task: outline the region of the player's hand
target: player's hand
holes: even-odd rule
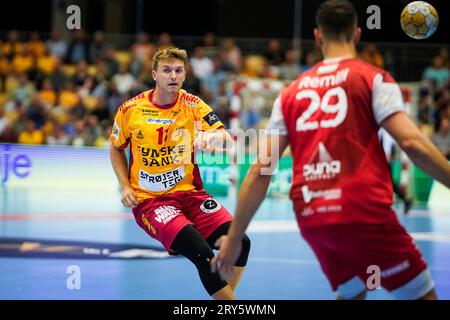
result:
[[[127,188],[123,188],[122,192],[121,201],[125,207],[133,208],[137,206],[140,203],[136,200],[136,196],[134,190],[130,187],[125,187]]]
[[[199,131],[194,142],[194,149],[209,152],[222,152],[232,148],[233,144],[233,140],[229,134],[224,130],[219,130],[213,131]]]
[[[239,240],[234,240],[230,239],[226,234],[218,239],[215,245],[219,248],[219,252],[216,256],[211,259],[210,264],[211,268],[211,272],[214,273],[218,271],[222,279],[225,279],[227,275],[233,275],[233,268],[241,252],[242,246],[242,242]]]
[[[215,148],[214,145],[215,145],[217,140],[216,133],[217,132],[212,132],[200,131],[197,136],[194,142],[194,146],[195,150],[199,150],[209,152],[213,152]]]

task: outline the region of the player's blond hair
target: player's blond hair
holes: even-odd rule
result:
[[[155,53],[153,57],[152,66],[153,70],[157,71],[158,63],[162,60],[166,60],[175,59],[179,60],[183,62],[186,69],[186,67],[188,62],[188,58],[186,50],[173,47],[159,50]]]

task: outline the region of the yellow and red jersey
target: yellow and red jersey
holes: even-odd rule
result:
[[[165,106],[159,106],[152,102],[153,89],[140,94],[121,105],[115,117],[115,121],[110,139],[116,147],[124,149],[130,145],[129,177],[131,185],[135,191],[139,202],[145,199],[176,192],[202,189],[202,183],[198,168],[194,161],[193,142],[197,131],[214,130],[224,126],[210,107],[198,97],[188,93],[184,90],[180,90],[175,104]]]

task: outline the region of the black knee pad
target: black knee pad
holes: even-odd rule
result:
[[[212,273],[210,269],[210,261],[214,255],[213,251],[206,241],[191,224],[182,229],[173,242],[171,246],[171,249],[187,258],[196,266],[202,283],[209,295],[212,295],[227,285],[226,281],[221,279],[219,273]]]
[[[235,266],[239,267],[243,267],[246,266],[248,258],[251,245],[251,242],[247,235],[244,235],[243,239],[242,237],[242,246],[241,253],[237,260],[235,264]]]
[[[249,254],[251,244],[250,240],[247,235],[244,235],[243,239],[242,240],[242,248],[241,253],[237,260],[235,264],[235,266],[242,267],[246,266]],[[229,227],[231,224],[231,222],[226,222],[217,228],[210,236],[207,240],[210,246],[215,249],[219,249],[215,246],[215,242],[222,236],[227,234]]]

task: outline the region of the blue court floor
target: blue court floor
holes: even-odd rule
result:
[[[29,239],[29,243],[22,243],[17,250],[19,257],[0,257],[0,299],[202,299],[210,299],[204,290],[193,265],[184,257],[166,257],[150,259],[91,259],[23,257],[19,254],[33,251],[33,242],[46,240],[63,241],[79,241],[160,247],[159,243],[149,237],[136,224],[130,211],[121,207],[118,195],[108,197],[100,192],[85,192],[65,190],[10,190],[0,187],[0,239]],[[238,299],[269,299],[331,299],[335,298],[313,254],[298,232],[290,201],[286,199],[266,199],[249,228],[252,247],[246,272],[236,292]],[[439,206],[428,210],[415,208],[408,216],[398,215],[401,222],[414,237],[430,268],[439,298],[450,299],[450,217],[448,208]],[[79,267],[78,289],[68,288],[68,280],[71,276],[70,266]],[[368,299],[392,299],[383,289],[369,292]],[[235,204],[227,198],[218,198],[231,212]],[[49,246],[46,253],[55,253],[65,248]],[[8,248],[8,244],[0,241],[0,248]]]

